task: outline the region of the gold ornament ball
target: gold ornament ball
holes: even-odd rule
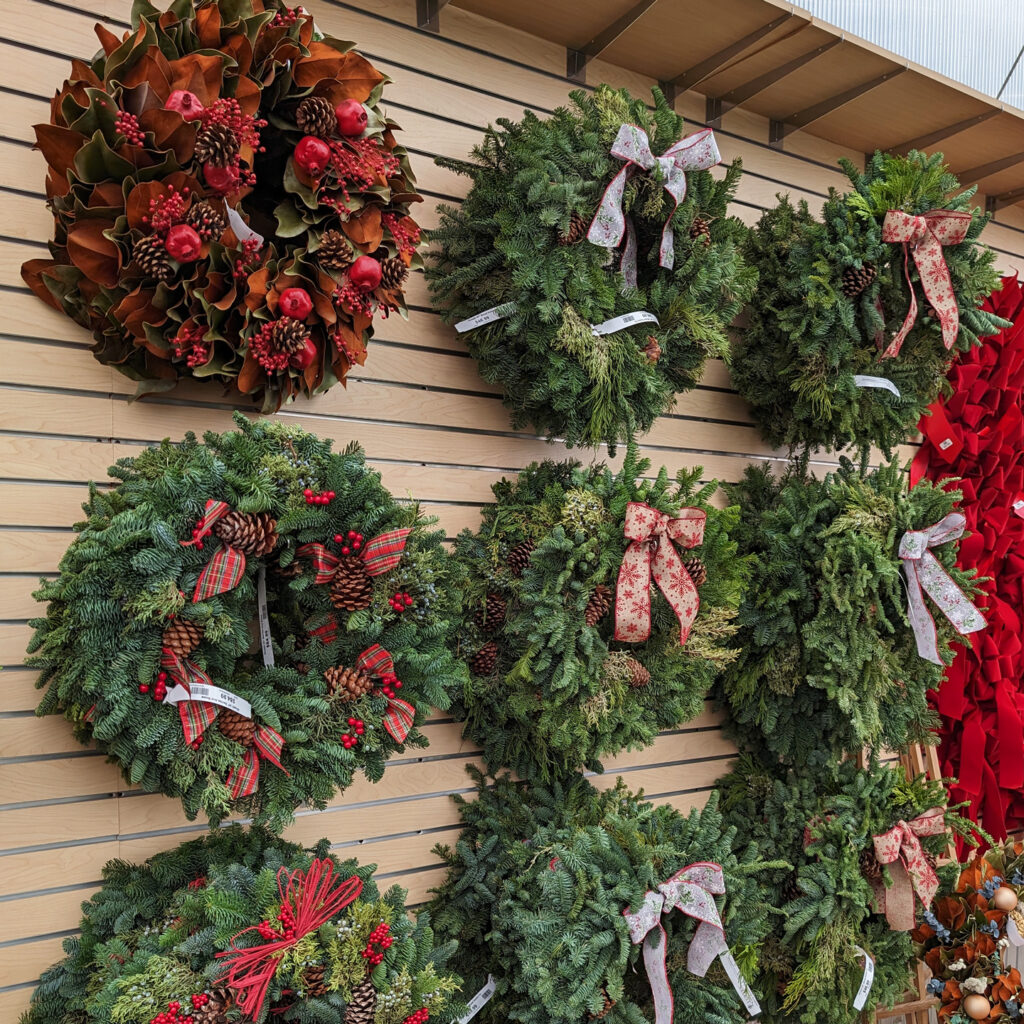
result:
[[[995,908],[1004,912],[1008,912],[1014,909],[1018,904],[1018,896],[1014,889],[1007,886],[1001,886],[995,891],[992,902]]]
[[[973,1020],[983,1020],[987,1018],[991,1011],[991,1005],[989,1001],[985,996],[978,994],[969,994],[963,1001],[962,1007],[968,1016]]]

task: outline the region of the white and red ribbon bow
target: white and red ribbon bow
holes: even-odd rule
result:
[[[415,721],[415,708],[409,703],[392,695],[382,688],[388,706],[383,719],[383,727],[398,743],[402,743],[407,737]],[[382,683],[388,677],[395,678],[395,671],[392,657],[389,652],[376,643],[361,653],[357,659],[357,664],[368,676],[382,678]]]
[[[888,865],[893,884],[888,889],[880,881],[875,887],[876,897],[880,905],[884,905],[887,921],[893,930],[907,931],[915,927],[915,892],[926,908],[930,905],[938,889],[938,877],[926,857],[919,837],[943,834],[946,829],[943,809],[936,807],[909,822],[901,820],[887,832],[873,837],[874,850],[879,863]]]
[[[904,247],[904,268],[910,295],[910,305],[904,323],[880,357],[891,358],[897,356],[906,337],[916,321],[918,306],[909,266],[909,258],[913,255],[923,290],[940,321],[944,344],[947,349],[953,348],[959,329],[959,313],[948,268],[943,253],[943,246],[963,243],[971,223],[971,214],[963,211],[935,210],[916,216],[900,210],[888,210],[883,223],[882,240],[889,243],[902,243]]]
[[[615,606],[615,640],[640,643],[649,637],[651,626],[651,606],[650,585],[652,577],[673,609],[680,623],[680,645],[685,644],[699,608],[698,591],[672,541],[687,549],[702,543],[707,513],[697,508],[684,507],[674,519],[644,503],[630,502],[626,510],[624,534],[630,541],[622,560],[617,582]]]
[[[659,168],[663,186],[673,199],[673,207],[663,227],[659,253],[659,264],[668,270],[674,266],[674,234],[671,222],[679,203],[685,198],[687,188],[686,171],[707,170],[722,161],[712,129],[706,128],[675,143],[660,156],[654,157],[646,131],[636,125],[623,123],[610,150],[612,157],[624,161],[624,165],[608,186],[588,231],[587,239],[600,247],[612,249],[618,247],[625,234],[626,242],[622,257],[621,268],[626,285],[631,289],[637,286],[637,235],[623,208],[623,198],[627,181],[638,169],[648,171]]]
[[[901,540],[898,553],[902,560],[908,586],[908,618],[914,631],[919,655],[938,665],[943,665],[938,649],[937,632],[934,620],[924,600],[923,592],[927,593],[958,632],[963,636],[986,628],[987,623],[983,615],[968,599],[929,549],[961,537],[967,521],[961,513],[954,512],[947,515],[941,521],[922,531],[906,531]]]

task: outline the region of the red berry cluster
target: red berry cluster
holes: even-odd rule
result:
[[[356,746],[363,735],[365,730],[365,723],[360,719],[353,717],[349,717],[347,721],[350,728],[353,729],[351,733],[347,732],[342,734],[341,739],[343,745],[345,749],[350,749]]]
[[[280,929],[274,927],[268,920],[264,920],[257,926],[257,930],[262,938],[269,941],[274,940],[294,940],[296,936],[294,912],[289,904],[283,904],[277,915],[277,919],[281,925]]]
[[[242,249],[241,256],[235,260],[233,275],[239,280],[248,276],[260,263],[262,243],[257,239],[251,237],[242,242]]]
[[[403,1022],[403,1024],[425,1024],[429,1017],[429,1012],[426,1007],[422,1007],[406,1018]]]
[[[187,357],[186,362],[189,367],[193,368],[204,365],[209,361],[211,354],[211,349],[205,344],[199,343],[194,345]]]
[[[161,671],[157,676],[155,684],[152,689],[153,693],[153,699],[158,702],[163,700],[167,692],[166,682],[168,677],[167,672]],[[149,693],[152,687],[147,683],[143,683],[138,686],[139,692],[145,694]]]
[[[391,212],[382,214],[382,223],[385,229],[390,232],[401,255],[414,255],[421,238],[421,229],[409,218],[404,218]]]
[[[183,223],[192,201],[191,190],[187,185],[179,193],[174,185],[168,185],[166,194],[151,199],[149,205],[149,213],[141,219],[158,235],[165,235],[171,227]]]
[[[149,1024],[193,1024],[194,1018],[180,1013],[181,1007],[180,1003],[176,1001],[172,1001],[168,1003],[168,1009],[152,1018]]]
[[[372,294],[356,286],[350,279],[346,278],[345,282],[338,285],[332,294],[332,301],[336,307],[342,308],[351,314],[362,314],[369,317],[373,316],[375,304]],[[336,334],[335,341],[339,340]]]
[[[401,613],[408,608],[412,607],[414,603],[413,598],[406,592],[397,592],[389,601],[392,609],[397,613]]]
[[[347,360],[350,365],[356,365],[359,361],[356,354],[352,351],[346,338],[340,331],[336,331],[332,336],[332,341],[338,350],[345,355]]]
[[[127,143],[138,146],[145,145],[145,135],[136,116],[129,112],[119,110],[115,118],[114,125],[115,131],[125,137]]]
[[[370,934],[366,948],[362,952],[362,957],[370,962],[371,967],[381,963],[384,957],[384,951],[392,945],[393,937],[389,934],[390,926],[385,922],[381,922]]]
[[[285,7],[283,10],[278,11],[271,23],[271,27],[291,26],[305,13],[302,7],[300,6],[294,9]]]
[[[312,505],[328,505],[336,496],[335,491],[328,491],[319,493],[315,493],[311,488],[306,488],[303,493],[306,503]]]
[[[200,876],[188,883],[188,888],[194,890],[204,888],[207,884],[207,880],[206,876]]]
[[[205,993],[198,993],[192,995],[190,998],[194,1009],[200,1009],[208,1003],[209,1003],[210,999],[209,995]]]
[[[219,98],[210,107],[203,109],[199,116],[204,126],[221,125],[231,130],[240,147],[248,146],[258,153],[264,153],[267,149],[260,143],[260,130],[268,125],[268,121],[244,113],[238,101],[233,98]],[[240,152],[236,152],[225,167],[206,162],[203,167],[204,178],[208,186],[220,194],[227,195],[256,184],[256,175],[251,169],[242,167]]]
[[[251,338],[249,344],[250,351],[255,359],[266,372],[271,373],[287,369],[290,358],[289,353],[278,350],[273,346],[273,322],[264,322],[258,333]]]
[[[396,695],[395,691],[402,688],[403,684],[394,673],[387,673],[380,676],[381,691],[385,697],[394,698]]]
[[[175,356],[179,358],[185,357],[189,367],[194,367],[205,364],[210,358],[210,346],[203,342],[204,329],[193,325],[182,325],[172,340]]]
[[[341,554],[348,555],[358,551],[362,548],[364,541],[363,535],[353,530],[349,530],[346,535],[339,534],[335,534],[333,538],[334,542],[341,545]]]
[[[397,176],[401,170],[399,158],[381,145],[377,139],[371,137],[363,139],[346,138],[343,142],[332,140],[327,143],[330,149],[330,164],[342,196],[324,196],[322,201],[340,213],[350,200],[349,185],[354,185],[357,191],[366,191],[379,181]]]

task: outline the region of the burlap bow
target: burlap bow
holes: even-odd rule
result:
[[[198,579],[192,599],[193,604],[232,589],[240,582],[246,567],[246,558],[243,551],[223,542],[221,547],[203,569]],[[204,538],[209,535],[215,523],[231,510],[227,502],[211,500],[206,501],[205,512],[198,522],[191,540],[181,542],[182,546],[196,546],[202,549]]]
[[[931,552],[931,548],[961,537],[966,523],[965,517],[960,513],[950,513],[940,521],[923,531],[907,531],[901,540],[898,553],[902,560],[908,586],[908,617],[914,631],[919,655],[938,665],[944,664],[938,652],[937,632],[934,620],[924,600],[922,590],[928,594],[958,632],[963,635],[982,630],[987,624],[985,618],[973,605]]]
[[[886,917],[891,929],[906,932],[915,926],[915,892],[926,909],[931,903],[938,888],[938,877],[926,857],[919,837],[939,835],[946,831],[943,808],[933,808],[909,822],[901,820],[887,832],[873,837],[876,858],[881,864],[888,865],[893,884],[888,889],[880,879],[873,883],[878,904],[884,907]]]
[[[378,678],[382,683],[382,693],[387,702],[387,708],[383,720],[383,728],[399,743],[404,742],[415,721],[415,708],[409,703],[384,691],[385,680],[395,678],[395,671],[392,657],[389,652],[380,646],[375,644],[361,653],[357,659],[357,665],[369,676]]]
[[[588,240],[602,247],[614,249],[627,237],[620,265],[626,286],[634,289],[637,285],[637,247],[636,232],[623,209],[623,197],[628,179],[639,170],[650,171],[657,167],[664,187],[673,199],[673,207],[663,227],[659,253],[659,264],[668,270],[674,266],[674,234],[671,223],[676,209],[685,197],[687,188],[686,172],[708,169],[718,164],[721,159],[712,130],[707,128],[677,142],[658,157],[653,156],[648,135],[638,125],[622,124],[610,150],[611,156],[626,162],[606,189],[600,205],[588,230]]]
[[[889,358],[897,356],[906,337],[916,321],[918,305],[909,267],[909,258],[913,255],[923,290],[940,321],[945,348],[951,349],[959,332],[959,314],[948,267],[943,256],[943,246],[963,243],[971,223],[971,216],[968,212],[936,210],[915,216],[900,210],[889,210],[884,218],[881,240],[890,243],[902,243],[904,247],[904,268],[910,295],[909,309],[903,324],[880,358]]]
[[[643,503],[630,502],[627,507],[623,534],[631,541],[624,554],[617,581],[615,608],[615,640],[640,643],[649,637],[651,626],[651,606],[650,585],[652,576],[681,623],[680,644],[685,644],[699,608],[698,592],[672,541],[691,549],[703,541],[706,512],[695,508],[683,508],[675,519]]]
[[[360,558],[368,575],[373,576],[381,575],[398,565],[405,547],[407,538],[412,531],[408,528],[403,528],[379,535],[368,542],[356,557]],[[300,546],[296,552],[296,557],[309,556],[316,572],[315,584],[329,583],[341,563],[341,559],[330,551],[322,543],[312,542]]]

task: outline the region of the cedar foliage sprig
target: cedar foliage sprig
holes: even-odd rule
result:
[[[875,153],[862,174],[848,160],[840,161],[853,189],[845,194],[831,188],[820,218],[813,216],[804,200],[795,205],[782,195],[777,206],[765,212],[744,246],[744,257],[760,274],[746,327],[735,337],[730,374],[740,394],[751,404],[759,428],[770,443],[800,449],[878,446],[888,453],[903,442],[942,389],[949,364],[957,351],[966,351],[1007,322],[977,307],[999,284],[994,252],[978,240],[990,217],[970,205],[977,188],[962,190],[939,154],[911,153],[905,157]],[[879,354],[902,324],[910,306],[902,245],[882,242],[882,224],[889,209],[899,209],[915,215],[938,209],[970,212],[973,218],[964,243],[942,247],[960,314],[960,333],[952,351],[945,350],[940,326],[921,287],[912,258],[910,264],[919,316],[897,357],[880,359]],[[843,294],[843,273],[866,270],[877,274],[858,296]],[[898,386],[900,398],[881,388],[856,387],[854,375],[884,377]]]
[[[638,289],[624,293],[616,255],[584,238],[606,188],[623,165],[608,152],[622,123],[635,123],[648,132],[654,154],[662,153],[683,135],[683,123],[655,88],[653,111],[623,91],[601,85],[593,94],[571,93],[572,107],[559,108],[545,120],[528,111],[520,122],[501,119],[489,129],[468,160],[438,159],[439,164],[471,179],[470,192],[460,207],[442,206],[427,274],[434,302],[451,324],[495,306],[516,304],[511,316],[468,332],[464,337],[486,380],[502,385],[515,426],[530,425],[571,445],[614,444],[648,428],[672,404],[674,393],[695,387],[705,359],[726,352],[726,328],[753,291],[754,275],[738,251],[746,228],[726,213],[741,174],[738,161],[718,180],[707,171],[689,172],[687,197],[673,213],[672,200],[653,175],[638,174],[628,182],[623,205],[638,235]],[[598,338],[590,326],[639,309],[654,313],[660,325],[644,324]],[[659,267],[661,227],[670,216],[675,230],[675,269]],[[689,229],[697,216],[708,223],[710,235],[691,238]],[[643,352],[652,334],[660,345],[661,357],[652,362]]]

